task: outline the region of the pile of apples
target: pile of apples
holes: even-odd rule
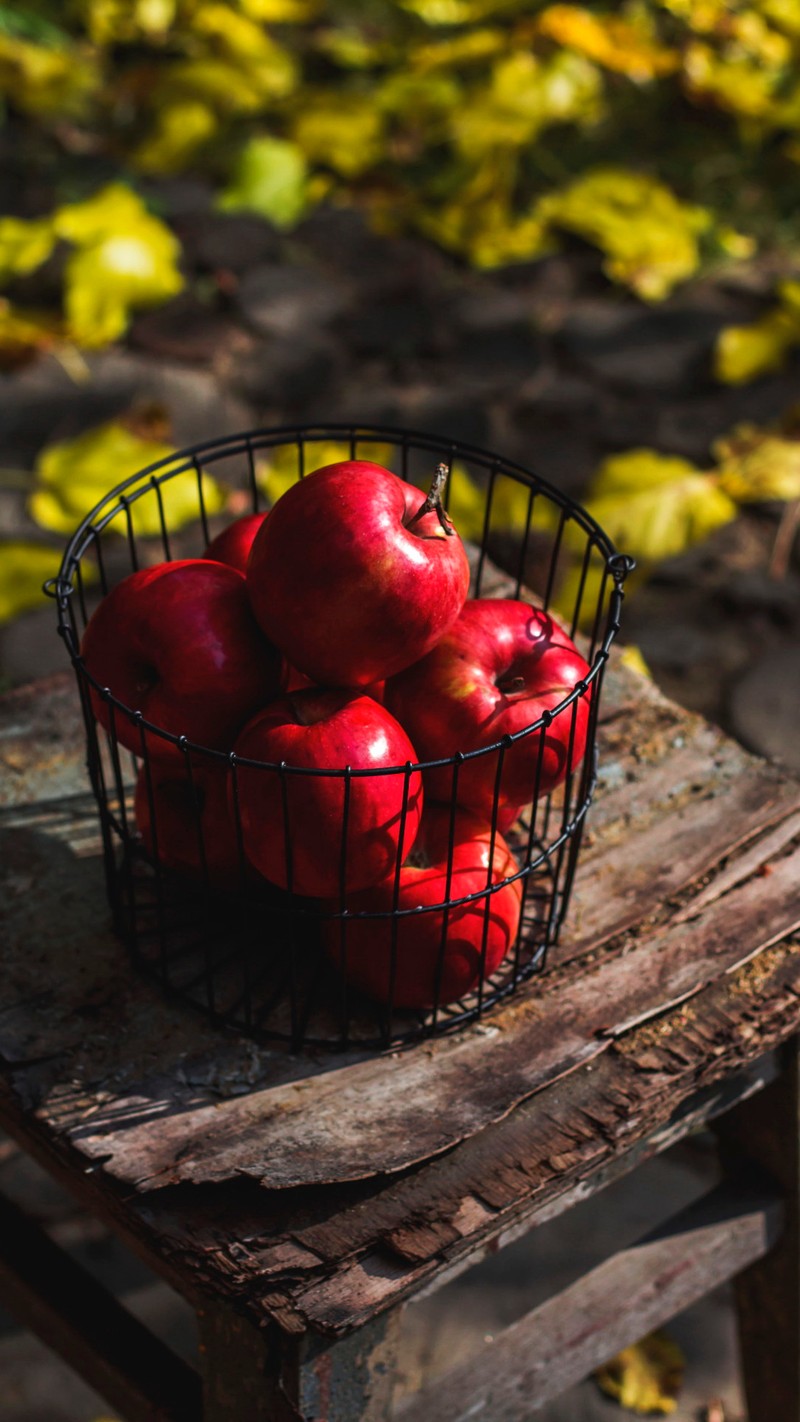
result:
[[[270,511],[238,519],[210,544],[203,558],[169,562],[131,573],[107,594],[86,627],[81,648],[84,666],[100,691],[92,691],[95,715],[119,742],[143,758],[135,796],[135,819],[145,847],[164,869],[201,878],[222,891],[240,887],[242,850],[253,878],[320,902],[325,951],[350,984],[378,1001],[418,1009],[457,1000],[496,970],[518,935],[523,880],[503,834],[533,797],[551,792],[585,754],[590,686],[559,714],[549,716],[590,672],[571,640],[549,615],[519,600],[468,598],[470,571],[464,545],[440,503],[447,467],[439,465],[428,496],[378,464],[354,460],[324,466],[289,488]],[[524,730],[545,715],[545,726],[484,754],[470,755]],[[190,744],[226,754],[213,757],[187,749]]]

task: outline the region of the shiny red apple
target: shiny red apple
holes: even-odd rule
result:
[[[246,576],[253,608],[263,630],[296,668],[320,685],[366,687],[413,663],[427,652],[454,621],[464,603],[469,585],[469,567],[462,541],[441,508],[440,497],[447,470],[440,466],[428,497],[380,465],[354,460],[325,466],[292,486],[278,501],[254,541]]]
[[[88,673],[132,711],[140,710],[149,722],[175,735],[214,749],[230,750],[237,734],[248,719],[279,692],[280,657],[260,631],[251,613],[243,574],[220,563],[195,559],[164,563],[132,573],[112,589],[95,610],[82,639],[81,651]],[[139,726],[118,709],[113,716],[117,740],[138,753],[142,748]],[[171,742],[153,734],[146,737],[150,754],[159,757],[180,755]],[[97,717],[107,728],[111,722],[110,707],[98,694],[92,696]]]
[[[235,568],[244,575],[252,545],[267,515],[267,511],[242,516],[231,523],[212,540],[203,554],[203,558],[221,562]]]
[[[488,895],[486,889],[516,873],[518,867],[503,837],[496,831],[493,846],[490,823],[463,810],[456,811],[452,860],[448,879],[450,808],[428,806],[410,860],[401,868],[397,910],[427,909],[398,916],[392,971],[392,918],[349,918],[343,935],[341,920],[326,920],[324,935],[326,953],[351,985],[382,1003],[392,1001],[395,1007],[422,1009],[457,1001],[496,971],[517,937],[522,897],[522,879],[515,879]],[[350,913],[388,913],[395,905],[393,877],[347,900]],[[469,895],[478,896],[446,912],[441,904]]]
[[[145,767],[141,768],[137,781],[134,804],[135,821],[147,851],[165,869],[206,881],[216,889],[238,889],[243,878],[236,829],[229,799],[228,767],[192,767],[192,774],[164,762],[152,765],[149,778]]]
[[[571,640],[551,616],[519,600],[475,599],[467,602],[456,622],[425,658],[387,683],[385,703],[409,733],[423,761],[439,759],[493,745],[507,735],[515,735],[561,704],[591,670]],[[571,705],[556,713],[550,725],[519,739],[506,748],[497,795],[502,825],[509,824],[520,807],[555,788],[580,761],[585,751],[591,687]],[[464,760],[457,771],[457,802],[487,816],[491,816],[499,765],[499,751]],[[450,766],[425,772],[426,793],[432,800],[449,801],[453,792],[454,768]]]
[[[398,723],[373,698],[344,690],[324,691],[315,688],[297,691],[277,700],[253,718],[236,741],[236,757],[290,767],[283,772],[275,768],[240,766],[237,773],[240,811],[246,853],[259,872],[273,883],[302,895],[326,897],[362,889],[392,873],[399,853],[403,857],[415,838],[422,810],[422,787],[419,772],[357,775],[302,773],[306,771],[342,771],[345,767],[374,772],[416,761],[415,749]]]

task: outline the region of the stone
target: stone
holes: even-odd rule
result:
[[[722,310],[691,306],[642,311],[638,305],[610,298],[603,301],[584,302],[566,319],[558,335],[559,344],[586,369],[604,381],[639,391],[681,391],[694,388],[701,380],[710,380],[710,357],[716,335],[733,318]]]
[[[259,334],[287,338],[300,338],[325,328],[348,309],[351,299],[349,286],[333,280],[314,268],[273,264],[253,267],[242,279],[236,293],[236,303],[243,320]]]
[[[129,341],[133,348],[172,360],[210,364],[217,360],[222,350],[237,338],[237,328],[230,316],[188,293],[183,293],[176,299],[136,317],[130,330]]]
[[[728,711],[733,732],[749,748],[765,756],[778,759],[794,771],[800,771],[800,741],[797,730],[800,701],[800,648],[795,644],[773,649],[758,657],[736,683],[731,692]]]
[[[211,211],[203,215],[202,220],[187,221],[176,223],[188,262],[199,268],[212,271],[223,270],[240,274],[262,263],[277,260],[283,251],[283,240],[279,233],[263,219],[245,214],[226,214]]]
[[[286,410],[296,414],[309,400],[324,401],[328,393],[338,382],[338,373],[343,363],[338,343],[324,335],[284,336],[266,341],[233,362],[228,377],[229,384],[235,393],[255,406],[260,413]]]

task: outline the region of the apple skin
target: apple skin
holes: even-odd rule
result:
[[[384,704],[409,732],[423,762],[489,746],[537,721],[544,711],[556,708],[591,670],[568,636],[549,615],[521,601],[502,599],[475,599],[467,602],[456,622],[427,657],[387,683]],[[572,705],[559,714],[547,729],[522,738],[506,750],[498,798],[499,825],[508,827],[519,809],[533,798],[542,739],[539,795],[551,792],[579,762],[585,752],[591,688],[575,702],[575,731],[570,768],[567,764],[573,713]],[[489,817],[492,813],[499,752],[463,762],[458,772],[457,799],[459,803]],[[424,772],[428,798],[449,802],[453,792],[453,770],[450,766]]]
[[[246,853],[259,872],[274,884],[305,896],[328,898],[339,894],[345,780],[340,776],[286,774],[285,781],[291,856],[291,877],[287,860],[283,797],[279,771],[242,766],[238,770],[239,805]],[[237,740],[236,756],[277,764],[318,769],[376,769],[416,762],[414,747],[399,724],[373,698],[352,691],[310,689],[294,692],[273,703],[251,720]],[[416,835],[422,811],[422,784],[419,772],[410,775],[402,849],[399,845],[405,781],[403,773],[357,777],[351,779],[347,833],[345,893],[362,889],[393,872],[399,852],[404,857]]]
[[[203,555],[204,559],[221,562],[230,566],[245,574],[252,544],[267,515],[266,511],[242,516],[230,524],[210,542]]]
[[[235,824],[229,801],[229,773],[226,766],[192,767],[192,780],[176,766],[156,763],[151,769],[152,807],[145,767],[139,771],[134,802],[135,820],[145,846],[152,858],[157,854],[159,864],[165,869],[203,881],[207,872],[209,885],[217,890],[236,890],[241,886],[242,872]],[[198,815],[205,859],[205,873],[198,829]],[[245,866],[247,872],[252,875],[251,867]]]
[[[167,731],[213,749],[230,750],[239,731],[252,714],[280,692],[280,658],[261,633],[250,610],[243,574],[221,563],[195,559],[170,562],[134,572],[117,584],[97,607],[83,635],[81,651],[88,672],[131,710],[140,710],[148,721]],[[113,717],[118,741],[135,752],[142,753],[140,729],[120,710]],[[150,756],[177,759],[182,753],[170,742],[150,733],[146,738]],[[99,722],[109,728],[111,710],[95,692],[91,699]]]
[[[365,687],[401,670],[424,655],[455,620],[467,596],[470,570],[463,544],[455,531],[448,537],[434,509],[408,527],[426,500],[421,491],[377,464],[356,460],[327,465],[291,487],[277,502],[253,543],[246,578],[256,618],[268,637],[278,645],[292,664],[320,685]]]
[[[441,978],[437,995],[436,980],[445,909],[436,909],[397,919],[395,982],[392,998],[395,1007],[423,1009],[456,1001],[479,985],[487,898],[485,891],[482,896],[449,912]],[[447,865],[451,814],[449,807],[428,805],[410,861],[401,868],[397,907],[405,910],[443,903],[447,896]],[[355,919],[347,919],[345,981],[377,1001],[387,1004],[391,995],[392,919]],[[457,809],[449,897],[453,899],[488,888],[492,824],[466,811]],[[484,978],[494,973],[516,939],[523,892],[522,879],[516,879],[490,895]],[[394,877],[348,899],[347,907],[352,913],[387,912],[394,907]],[[518,867],[499,831],[495,836],[490,883],[495,883],[517,872]],[[326,955],[338,969],[342,966],[342,921],[327,920],[323,932]]]

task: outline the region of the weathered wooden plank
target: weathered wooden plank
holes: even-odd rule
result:
[[[796,1037],[782,1050],[782,1073],[754,1104],[741,1105],[718,1124],[724,1159],[732,1170],[741,1170],[744,1161],[766,1169],[782,1191],[785,1204],[785,1225],[781,1238],[769,1255],[738,1276],[735,1286],[743,1380],[750,1422],[770,1422],[778,1416],[785,1422],[800,1422],[800,1169],[800,1037]]]
[[[521,1318],[465,1364],[450,1370],[399,1406],[397,1422],[465,1422],[472,1418],[503,1422],[521,1422],[603,1362],[765,1254],[779,1235],[783,1212],[777,1192],[723,1185],[685,1210],[643,1240],[603,1262],[570,1287]]]
[[[199,1376],[131,1314],[118,1301],[7,1198],[0,1196],[0,1298],[16,1319],[56,1351],[131,1422],[196,1422],[200,1405]]]
[[[490,1021],[458,1036],[381,1062],[361,1061],[210,1106],[203,1105],[161,1118],[153,1131],[144,1096],[116,1097],[109,1111],[99,1105],[87,1122],[82,1112],[76,1127],[69,1123],[69,1088],[59,1092],[63,1128],[90,1157],[102,1155],[107,1171],[142,1188],[195,1180],[214,1181],[245,1173],[272,1187],[365,1176],[404,1168],[479,1130],[526,1097],[601,1053],[603,1040],[701,990],[709,982],[800,924],[800,853],[776,862],[769,877],[753,877],[686,925],[653,934],[626,952],[549,977]],[[376,1155],[376,1125],[382,1128],[380,1156]],[[442,1110],[448,1111],[444,1129],[437,1119]]]
[[[701,997],[634,1031],[601,1060],[521,1105],[512,1115],[464,1144],[451,1156],[431,1161],[397,1182],[387,1182],[373,1197],[349,1208],[327,1211],[324,1219],[293,1232],[297,1240],[327,1259],[326,1277],[292,1282],[288,1292],[298,1313],[323,1331],[347,1331],[447,1272],[479,1257],[482,1242],[509,1230],[510,1235],[586,1196],[626,1167],[678,1137],[686,1104],[689,1122],[697,1120],[690,1109],[704,1087],[729,1080],[747,1064],[800,1028],[800,949],[791,942],[773,947],[725,981],[714,983]],[[454,1242],[449,1229],[433,1241],[436,1221],[457,1221],[462,1202],[472,1196],[483,1201],[495,1214]],[[427,1260],[406,1260],[393,1248],[395,1228],[406,1232],[416,1226],[424,1227],[434,1248]]]

